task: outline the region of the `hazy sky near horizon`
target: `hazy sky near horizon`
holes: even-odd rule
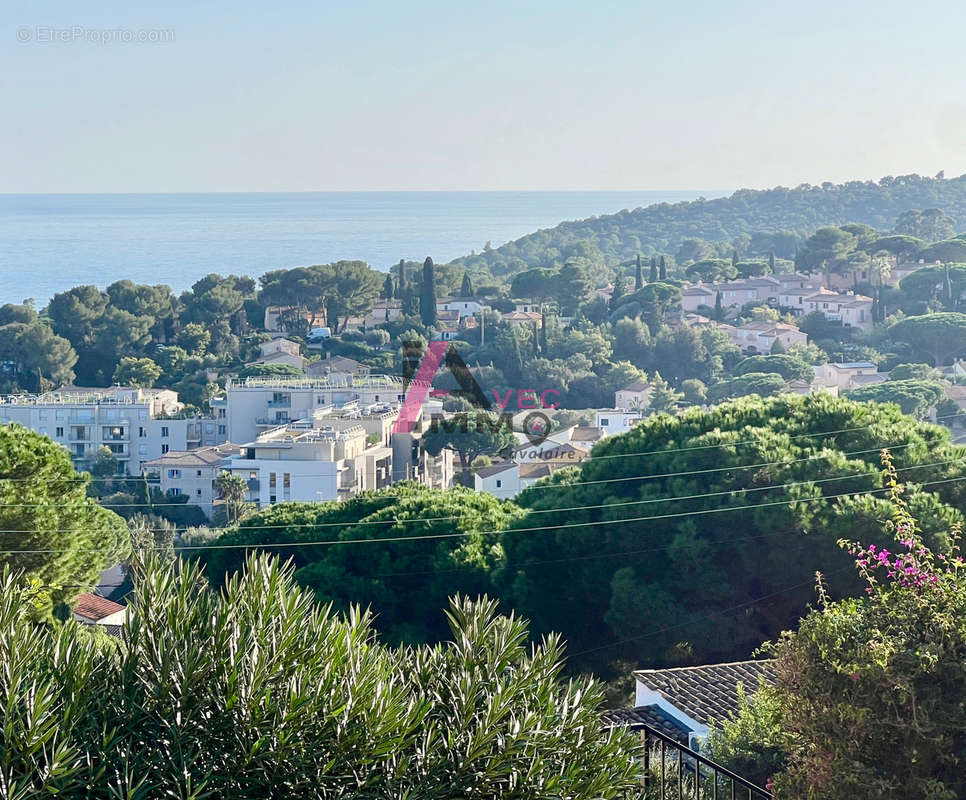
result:
[[[83,4],[62,0],[6,0],[0,49],[0,192],[122,192],[520,189],[726,189],[873,178],[909,173],[958,175],[966,171],[966,50],[961,43],[966,4],[949,0],[778,3],[761,0],[666,2],[523,0],[464,4],[434,0],[399,2],[223,2],[175,0],[149,4],[104,0]],[[151,43],[97,41],[121,32],[170,38],[174,41]]]

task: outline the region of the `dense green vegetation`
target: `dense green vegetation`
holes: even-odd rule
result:
[[[231,547],[199,552],[216,581],[240,569],[247,544],[294,560],[297,581],[342,610],[354,602],[371,604],[392,641],[435,641],[446,633],[433,623],[432,611],[448,594],[489,592],[532,621],[537,634],[560,631],[570,644],[572,664],[607,674],[616,660],[657,665],[747,657],[760,642],[793,625],[808,600],[815,570],[827,572],[831,591],[849,595],[860,587],[841,570],[849,562],[834,543],[846,533],[876,537],[890,509],[880,492],[879,451],[890,448],[929,541],[944,545],[946,531],[963,518],[963,453],[944,428],[918,423],[894,406],[857,403],[827,395],[784,395],[771,399],[747,398],[712,409],[651,417],[629,433],[608,438],[594,450],[594,459],[524,491],[513,503],[459,489],[440,491],[407,484],[333,504],[283,504],[249,517],[217,542]]]
[[[16,424],[0,426],[0,529],[3,537],[0,564],[20,572],[44,591],[47,602],[44,612],[49,613],[53,605],[72,598],[96,581],[101,570],[116,563],[126,555],[129,541],[126,525],[122,519],[87,496],[88,476],[78,473],[73,467],[68,452],[45,437]]]
[[[596,712],[602,693],[592,682],[560,679],[562,647],[556,636],[531,649],[524,620],[498,616],[493,601],[454,600],[449,612],[449,642],[435,647],[391,648],[378,642],[370,616],[356,610],[342,617],[316,604],[311,592],[296,589],[290,571],[269,560],[252,560],[219,594],[209,590],[197,569],[153,566],[137,584],[124,642],[96,638],[76,623],[37,625],[29,614],[35,597],[7,573],[0,582],[0,701],[5,714],[0,741],[0,793],[9,800],[174,797],[219,800],[278,798],[533,798],[629,798],[635,795],[635,737],[617,732],[602,732]]]
[[[381,633],[392,642],[434,642],[446,636],[445,622],[437,611],[445,606],[447,597],[459,593],[475,596],[491,590],[489,574],[504,559],[499,533],[524,514],[516,505],[465,489],[436,490],[417,484],[401,483],[379,492],[365,493],[343,502],[282,504],[251,515],[216,543],[233,549],[200,550],[198,557],[205,563],[208,574],[219,586],[227,576],[239,571],[245,559],[245,550],[237,545],[268,545],[274,542],[292,542],[293,546],[267,548],[270,552],[294,563],[298,583],[312,589],[322,603],[334,603],[337,610],[346,611],[354,602],[370,606],[378,616]],[[359,539],[368,540],[363,544],[324,544]]]
[[[777,686],[760,689],[750,701],[743,703],[737,720],[724,722],[710,740],[714,758],[763,784],[772,778],[776,797],[873,800],[890,796],[926,800],[961,798],[966,788],[961,762],[966,740],[966,668],[966,570],[959,552],[959,528],[949,530],[943,547],[931,546],[908,508],[896,475],[887,461],[887,483],[890,488],[891,513],[885,524],[885,545],[849,537],[839,543],[852,558],[864,593],[834,602],[824,578],[818,582],[817,607],[807,614],[796,631],[786,632],[763,649],[776,657]]]
[[[546,267],[582,257],[599,266],[618,264],[632,259],[637,255],[672,254],[679,264],[696,262],[719,256],[730,259],[736,244],[740,255],[766,257],[773,252],[780,258],[791,259],[810,232],[823,226],[859,223],[936,242],[966,228],[966,176],[950,179],[906,175],[873,181],[852,181],[842,184],[802,185],[793,189],[778,187],[767,190],[738,190],[731,197],[651,206],[559,225],[551,229],[538,231],[497,248],[489,248],[453,262],[474,272],[488,272],[498,277],[534,267]]]

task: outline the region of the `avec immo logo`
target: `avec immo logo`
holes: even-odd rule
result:
[[[404,402],[393,429],[393,433],[411,433],[423,403],[432,390],[432,381],[442,367],[448,369],[458,384],[458,389],[443,394],[453,397],[461,397],[477,410],[489,413],[478,417],[480,423],[494,430],[504,427],[512,432],[513,415],[506,410],[515,393],[518,410],[535,409],[524,417],[521,427],[531,444],[537,446],[546,440],[551,429],[549,416],[536,409],[557,408],[559,404],[549,399],[560,394],[555,390],[509,389],[504,397],[493,389],[495,403],[501,409],[499,414],[492,414],[492,404],[455,348],[449,342],[433,341],[424,350],[422,342],[403,342],[403,358]],[[447,431],[467,431],[469,423],[467,414],[457,414],[448,419],[441,415],[433,414],[430,421],[431,430],[441,428]]]

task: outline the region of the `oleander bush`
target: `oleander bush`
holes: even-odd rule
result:
[[[104,640],[76,623],[36,623],[30,586],[8,570],[3,576],[0,598],[0,796],[6,800],[41,798],[304,798],[619,798],[632,796],[636,786],[636,740],[625,732],[602,731],[597,714],[602,694],[595,682],[562,680],[562,644],[555,636],[530,646],[526,621],[498,615],[493,600],[454,599],[448,613],[452,640],[433,646],[391,648],[379,643],[369,613],[354,609],[342,616],[315,603],[312,592],[296,587],[290,568],[266,557],[253,557],[219,592],[209,588],[198,565],[152,563],[138,581],[124,640]]]

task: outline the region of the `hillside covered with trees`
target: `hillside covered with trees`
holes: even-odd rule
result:
[[[573,257],[588,257],[610,266],[632,259],[637,255],[674,254],[679,263],[690,260],[682,248],[709,245],[707,256],[714,252],[714,245],[721,244],[729,257],[734,246],[742,255],[767,256],[773,251],[780,258],[793,259],[797,248],[810,232],[823,226],[859,223],[935,241],[952,236],[952,230],[929,231],[935,222],[921,212],[941,208],[956,230],[966,229],[966,175],[946,180],[941,173],[932,179],[914,174],[871,181],[851,181],[841,184],[801,185],[795,188],[777,187],[766,190],[737,190],[731,197],[659,204],[576,221],[563,222],[552,229],[540,230],[509,243],[455,260],[472,272],[504,276],[535,266],[550,266]]]

